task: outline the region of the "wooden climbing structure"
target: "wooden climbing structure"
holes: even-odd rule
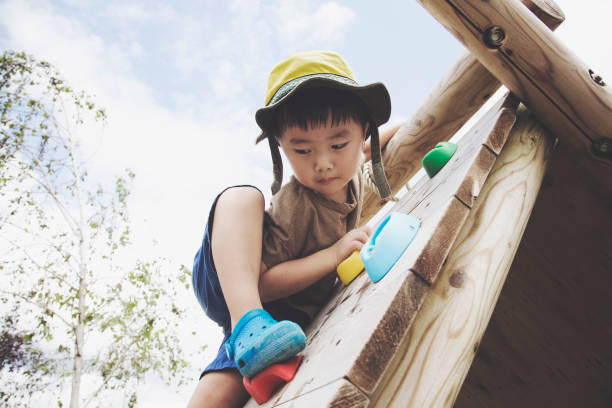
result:
[[[263,407],[459,407],[612,406],[612,261],[612,92],[604,80],[577,58],[551,33],[565,18],[551,0],[417,0],[470,50],[458,61],[386,147],[383,158],[391,187],[397,193],[419,169],[422,158],[437,142],[450,139],[503,83],[510,91],[457,142],[459,148],[448,164],[433,178],[422,178],[392,209],[421,219],[421,230],[388,275],[375,285],[363,274],[339,289],[307,330],[308,343],[302,364],[295,377]],[[364,223],[383,207],[372,195],[364,202]]]

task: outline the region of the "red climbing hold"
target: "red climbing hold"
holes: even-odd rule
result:
[[[292,380],[302,360],[302,355],[297,355],[283,362],[270,365],[250,379],[243,377],[243,383],[247,391],[259,405],[268,401],[280,386]]]

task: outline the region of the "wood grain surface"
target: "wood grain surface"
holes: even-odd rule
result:
[[[282,403],[276,406],[283,408],[311,408],[318,407],[341,408],[349,407],[354,408],[366,408],[369,404],[369,399],[353,385],[345,379],[339,379],[314,390],[300,395],[294,399]],[[258,406],[254,402],[246,406]]]
[[[499,151],[506,139],[515,120],[513,109],[517,106],[516,100],[508,94],[475,124],[459,142],[457,150],[449,162],[431,179],[425,177],[390,210],[408,213],[422,221],[421,231],[412,242],[411,247],[416,256],[409,268],[429,283],[433,283],[437,276],[474,200],[478,195],[492,167],[496,157],[494,151]]]
[[[598,85],[591,77],[589,66],[578,58],[532,13],[517,0],[451,0],[447,1],[418,0],[424,7],[469,49],[472,54],[494,75],[526,104],[541,122],[563,143],[569,144],[584,157],[612,166],[612,161],[591,154],[592,142],[610,137],[612,130],[612,94],[608,86]],[[486,32],[492,27],[499,27],[505,34],[498,48],[491,48],[485,44]]]
[[[595,177],[579,164],[580,156],[566,144],[559,144],[551,157],[548,171],[528,225],[495,310],[476,357],[456,402],[456,407],[539,407],[543,406],[604,408],[612,406],[612,298],[610,292],[612,281],[612,170],[607,166],[596,166]]]
[[[473,207],[450,253],[438,280],[431,287],[405,341],[401,345],[394,362],[390,366],[383,386],[371,395],[372,407],[448,407],[452,406],[474,356],[498,297],[529,217],[540,187],[553,141],[540,125],[523,112]]]

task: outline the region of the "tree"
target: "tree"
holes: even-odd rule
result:
[[[174,302],[189,286],[189,271],[184,267],[169,273],[165,259],[130,260],[126,250],[131,244],[130,220],[128,214],[128,199],[134,174],[128,170],[122,175],[115,177],[112,190],[96,184],[87,173],[87,161],[83,160],[79,133],[92,124],[106,122],[105,111],[97,107],[88,93],[74,91],[52,65],[23,53],[7,51],[0,58],[0,232],[1,244],[0,269],[3,273],[0,297],[5,309],[12,311],[10,324],[2,331],[12,363],[0,366],[0,384],[5,404],[20,404],[44,378],[53,378],[59,389],[53,395],[63,407],[61,390],[71,381],[70,408],[92,405],[109,392],[122,391],[132,406],[136,404],[136,390],[147,372],[156,372],[168,381],[183,382],[186,363],[179,346],[177,324],[184,311]],[[17,376],[24,381],[8,384],[5,380]]]

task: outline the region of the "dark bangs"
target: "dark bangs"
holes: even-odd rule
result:
[[[298,127],[304,130],[308,130],[326,124],[330,116],[332,125],[338,125],[346,122],[351,119],[358,123],[364,128],[368,120],[367,110],[361,99],[354,94],[344,90],[314,87],[300,90],[291,96],[278,108],[273,126],[270,130],[271,135],[278,139],[285,130],[290,127]]]

